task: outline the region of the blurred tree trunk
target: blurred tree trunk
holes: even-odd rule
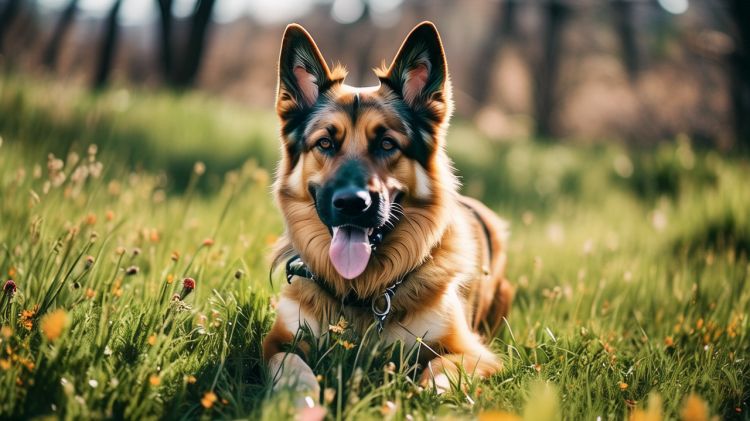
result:
[[[370,62],[371,52],[375,42],[373,26],[370,21],[370,7],[369,2],[365,2],[362,14],[354,22],[338,24],[333,27],[334,38],[340,41],[339,46],[343,53],[342,61],[350,63],[347,69],[347,83],[353,86],[364,86],[370,69],[373,68],[375,63]],[[328,12],[330,13],[333,5],[328,6]]]
[[[79,0],[70,0],[67,6],[62,13],[60,18],[44,50],[43,57],[43,65],[49,69],[54,69],[56,66],[61,46],[71,26],[76,13]]]
[[[501,25],[502,27],[502,32],[501,34],[503,38],[508,39],[513,38],[515,34],[516,26],[517,13],[516,13],[518,6],[519,2],[516,0],[507,0],[505,8],[503,12]]]
[[[550,0],[543,5],[543,28],[544,34],[543,51],[536,67],[537,69],[534,82],[534,107],[536,123],[535,135],[543,140],[549,140],[554,134],[554,112],[558,101],[557,94],[557,85],[562,43],[561,37],[565,24],[570,12],[569,6],[564,4],[562,0]]]
[[[631,82],[637,79],[640,68],[640,61],[638,45],[634,25],[634,2],[631,0],[614,0],[610,2],[615,22],[615,26],[621,49],[621,56],[628,76]]]
[[[108,14],[106,21],[106,25],[104,37],[100,46],[96,72],[93,83],[94,88],[99,89],[104,87],[107,83],[111,70],[114,58],[116,48],[118,32],[118,17],[122,2],[122,0],[115,0]]]
[[[0,53],[2,53],[3,49],[4,36],[10,27],[14,19],[20,10],[21,0],[9,0],[4,8],[0,14]]]
[[[179,87],[187,87],[193,84],[198,73],[202,59],[205,47],[206,35],[212,12],[216,0],[197,0],[194,13],[191,18],[191,25],[187,44],[184,53],[183,65],[179,74],[175,81],[175,85]]]
[[[371,13],[369,3],[365,3],[365,7],[362,15],[352,26],[350,34],[359,34],[364,37],[356,52],[356,59],[358,71],[359,72],[357,86],[365,86],[365,81],[368,76],[375,78],[371,71],[375,63],[370,62],[371,54],[376,38],[373,33],[373,25],[371,24],[370,13]]]
[[[504,0],[499,2],[499,6],[491,21],[488,33],[481,44],[478,50],[475,62],[470,73],[471,78],[468,84],[470,94],[475,101],[476,109],[478,109],[485,105],[490,96],[492,89],[492,76],[496,68],[495,64],[502,48],[503,41],[511,36],[514,30],[514,24],[515,10],[517,5],[515,0]]]
[[[729,57],[730,87],[731,102],[733,114],[735,139],[737,148],[745,152],[750,152],[750,17],[750,0],[726,0],[728,4],[729,14],[733,22],[732,35],[734,42],[734,49]]]
[[[173,80],[172,57],[172,29],[173,19],[172,12],[173,0],[157,0],[159,10],[160,26],[159,62],[160,60],[163,79],[167,84],[171,84]]]

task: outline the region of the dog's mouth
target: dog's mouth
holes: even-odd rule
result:
[[[385,235],[394,228],[399,216],[398,212],[393,212],[393,207],[400,207],[402,195],[398,192],[395,196],[384,223],[376,227],[365,227],[352,224],[345,224],[337,226],[329,226],[332,237],[329,248],[329,258],[335,269],[343,278],[351,280],[356,278],[364,272],[370,260],[372,254],[382,242]]]
[[[329,250],[329,256],[334,267],[341,276],[347,279],[354,279],[364,272],[371,256],[373,247],[371,241],[371,236],[375,233],[375,228],[367,228],[351,225],[342,225],[344,226],[332,227],[332,238]]]

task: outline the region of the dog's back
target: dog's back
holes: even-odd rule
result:
[[[481,252],[480,272],[471,286],[469,296],[473,303],[473,312],[471,322],[473,329],[487,337],[494,337],[502,326],[504,318],[508,316],[514,293],[514,287],[506,280],[507,243],[509,236],[509,229],[508,224],[478,200],[464,196],[460,200],[477,222],[474,226],[474,235],[477,241],[485,246]]]

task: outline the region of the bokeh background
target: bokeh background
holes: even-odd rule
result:
[[[38,75],[92,88],[111,86],[139,89],[195,89],[250,107],[270,109],[274,101],[275,71],[280,36],[286,23],[298,21],[312,33],[329,62],[342,62],[350,71],[347,83],[360,86],[377,83],[371,69],[385,60],[390,61],[406,33],[416,23],[427,18],[437,23],[444,41],[453,78],[458,116],[473,121],[482,132],[496,140],[541,139],[574,139],[579,142],[618,141],[643,146],[671,140],[682,133],[701,146],[729,150],[748,140],[750,113],[749,5],[744,0],[432,0],[247,0],[1,0],[0,5],[0,61],[6,72]]]

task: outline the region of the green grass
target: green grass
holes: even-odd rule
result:
[[[0,276],[18,284],[14,297],[3,294],[0,304],[0,418],[25,418],[51,415],[66,418],[225,418],[276,419],[293,414],[291,395],[271,392],[261,367],[260,344],[274,317],[273,300],[283,282],[269,283],[268,246],[283,228],[268,189],[277,147],[275,116],[265,111],[251,110],[195,95],[152,94],[114,90],[95,95],[51,82],[4,76],[0,83]],[[324,336],[310,358],[331,401],[326,404],[330,419],[475,416],[495,409],[527,418],[626,419],[633,410],[658,401],[666,419],[679,418],[686,398],[693,393],[707,402],[710,414],[727,419],[747,419],[750,412],[750,365],[748,255],[750,244],[750,166],[747,160],[692,149],[686,138],[642,153],[616,146],[539,145],[532,142],[499,143],[482,137],[469,124],[456,121],[448,142],[468,193],[480,196],[513,224],[508,275],[519,290],[507,326],[491,345],[506,363],[503,372],[485,381],[462,380],[453,391],[441,396],[416,387],[413,345],[382,346],[372,334],[358,338],[352,331]],[[195,278],[197,287],[182,300],[173,300],[185,277]],[[63,163],[64,180],[47,169]],[[206,162],[206,174],[192,170],[196,161]],[[99,145],[97,154],[87,152],[90,142]],[[351,350],[341,346],[343,339],[357,345]],[[50,161],[50,151],[64,162]]]

